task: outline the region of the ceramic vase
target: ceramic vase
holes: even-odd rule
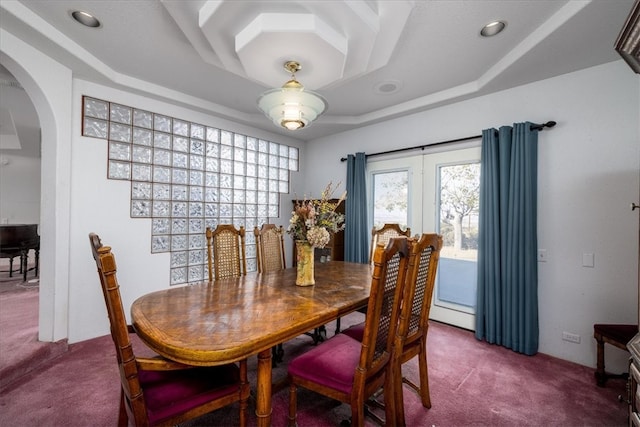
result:
[[[296,243],[297,257],[297,270],[296,285],[301,286],[310,286],[315,284],[314,273],[314,248],[307,241],[299,241]]]

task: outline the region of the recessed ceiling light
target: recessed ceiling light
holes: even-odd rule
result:
[[[387,80],[374,85],[374,92],[378,94],[389,95],[387,94],[392,94],[397,92],[401,89],[402,85],[400,81],[394,80]]]
[[[95,28],[100,27],[101,25],[100,21],[92,15],[86,12],[82,11],[74,11],[70,13],[74,20],[83,25],[88,27]]]
[[[485,25],[480,32],[481,35],[485,37],[490,37],[496,35],[502,31],[503,31],[506,26],[506,22],[502,21],[494,21]]]

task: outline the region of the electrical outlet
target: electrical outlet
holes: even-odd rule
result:
[[[574,343],[580,343],[581,338],[580,335],[564,331],[563,333],[562,331],[562,340]]]

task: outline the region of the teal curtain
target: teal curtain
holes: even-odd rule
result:
[[[527,122],[501,127],[498,132],[494,129],[484,130],[482,140],[479,227],[478,276],[476,319],[476,338],[500,345],[531,356],[538,351],[539,328],[538,320],[537,263],[537,130],[531,130],[532,123]]]
[[[345,209],[345,261],[361,263],[368,263],[368,256],[367,208],[366,193],[366,155],[361,152],[354,155],[350,154],[347,158],[347,180],[346,184],[347,198]]]

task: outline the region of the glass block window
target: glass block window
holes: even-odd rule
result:
[[[252,228],[268,222],[269,218],[278,217],[280,194],[290,192],[290,171],[298,171],[299,153],[297,148],[187,121],[83,95],[82,135],[106,140],[108,145],[108,158],[107,179],[131,181],[130,217],[151,219],[152,235],[150,245],[152,253],[167,252],[171,253],[169,271],[171,285],[199,282],[207,278],[207,261],[205,231],[206,227],[215,228],[218,224],[232,223],[237,227],[244,226],[246,231],[246,251],[248,272],[257,270],[255,241]]]

